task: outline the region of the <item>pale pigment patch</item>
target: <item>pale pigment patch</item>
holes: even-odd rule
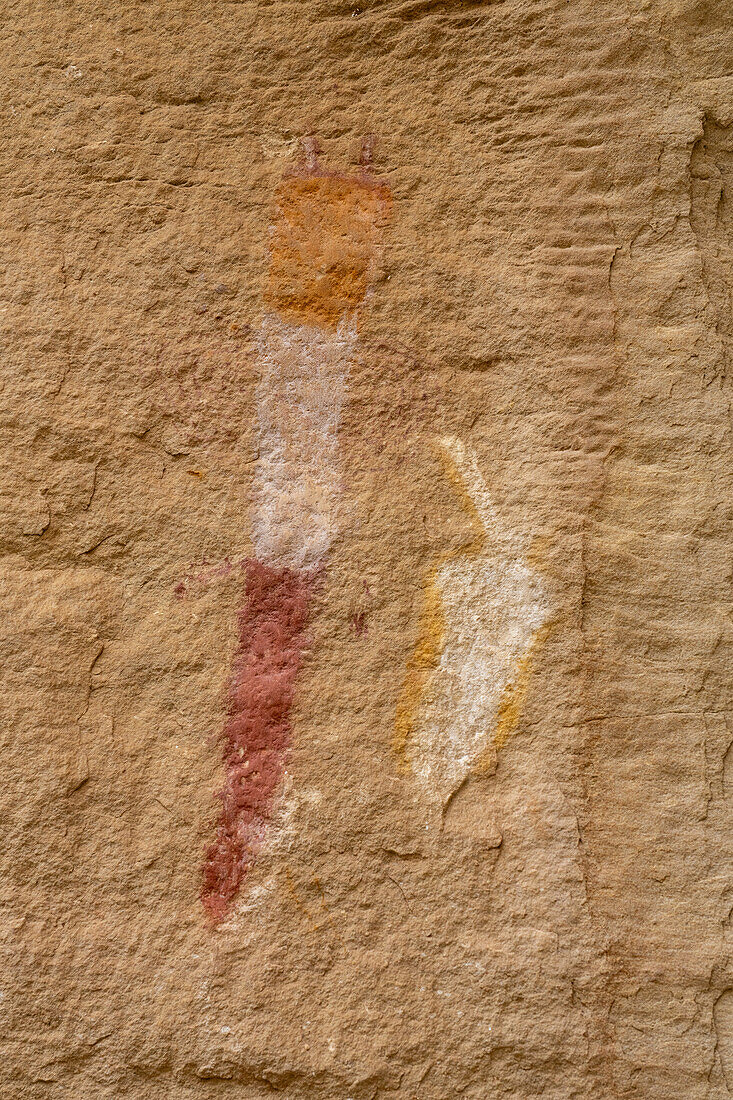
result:
[[[345,318],[335,332],[288,322],[269,314],[260,329],[259,358],[262,373],[256,391],[258,426],[258,452],[253,489],[253,542],[257,560],[293,569],[310,569],[320,565],[336,534],[341,483],[338,437],[348,369],[358,339],[354,319]]]
[[[284,774],[282,793],[280,798],[276,817],[272,823],[278,828],[270,844],[270,852],[279,849],[287,850],[302,832],[318,809],[323,800],[322,792],[316,787],[297,788],[290,772],[286,770]]]
[[[301,141],[297,138],[286,138],[285,136],[272,133],[260,135],[260,147],[264,156],[270,160],[289,160],[295,157],[301,147]]]
[[[322,792],[315,787],[296,788],[291,774],[286,769],[283,774],[282,790],[271,824],[273,828],[268,838],[268,850],[270,857],[279,850],[288,851],[311,815],[316,812],[323,800]],[[255,929],[264,927],[264,920],[252,922],[255,916],[276,891],[278,877],[272,872],[261,881],[250,887],[246,895],[239,897],[226,920],[221,926],[228,931],[247,932],[251,935]]]
[[[509,732],[507,714],[517,711],[527,676],[528,656],[549,616],[549,603],[540,577],[526,564],[517,535],[500,518],[472,452],[459,438],[447,437],[439,441],[450,477],[476,530],[473,542],[456,553],[445,556],[425,581],[425,611],[419,639],[407,674],[396,722],[396,748],[401,749],[423,787],[444,806],[493,739],[498,748]]]

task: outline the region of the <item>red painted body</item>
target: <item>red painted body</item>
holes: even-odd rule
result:
[[[222,805],[214,840],[205,853],[201,898],[207,915],[214,924],[220,923],[229,913],[243,881],[262,844],[267,824],[271,819],[291,743],[291,714],[297,677],[305,645],[305,631],[314,583],[314,576],[251,561],[245,562],[246,603],[239,615],[239,637],[230,689],[229,714],[222,736],[226,781],[219,795]]]

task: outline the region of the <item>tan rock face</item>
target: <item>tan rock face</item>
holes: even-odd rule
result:
[[[730,568],[730,361],[733,354],[733,35],[726,3],[506,0],[502,3],[250,1],[220,5],[16,5],[8,14],[4,55],[2,464],[3,964],[0,986],[2,1098],[298,1098],[721,1100],[733,1093]]]

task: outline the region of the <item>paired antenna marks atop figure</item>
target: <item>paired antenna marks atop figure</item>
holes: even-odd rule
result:
[[[319,158],[323,150],[320,142],[315,135],[308,135],[301,138],[305,167],[308,172],[319,174],[322,170]],[[362,138],[359,157],[359,164],[364,172],[369,172],[373,167],[376,139],[375,134],[367,134]]]

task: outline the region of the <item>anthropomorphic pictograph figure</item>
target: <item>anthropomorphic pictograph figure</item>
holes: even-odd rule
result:
[[[442,810],[472,770],[481,766],[482,758],[499,750],[517,724],[529,673],[532,653],[547,631],[549,606],[541,576],[528,564],[522,538],[504,521],[494,503],[472,450],[459,438],[444,435],[435,444],[456,497],[473,531],[467,544],[443,553],[423,579],[424,603],[416,643],[408,664],[396,713],[394,746],[402,762],[413,771],[428,800]]]
[[[341,479],[338,436],[348,372],[358,341],[358,316],[375,276],[381,227],[390,209],[390,190],[371,176],[369,144],[365,144],[360,173],[345,175],[320,169],[315,143],[309,143],[305,167],[287,176],[278,188],[270,237],[270,262],[265,298],[267,308],[256,342],[260,379],[256,391],[257,455],[251,501],[253,557],[245,563],[245,600],[238,619],[238,645],[231,679],[228,717],[223,733],[225,779],[215,837],[206,851],[201,900],[210,919],[217,924],[229,914],[242,882],[261,848],[280,788],[290,743],[290,718],[312,596],[337,530]]]

